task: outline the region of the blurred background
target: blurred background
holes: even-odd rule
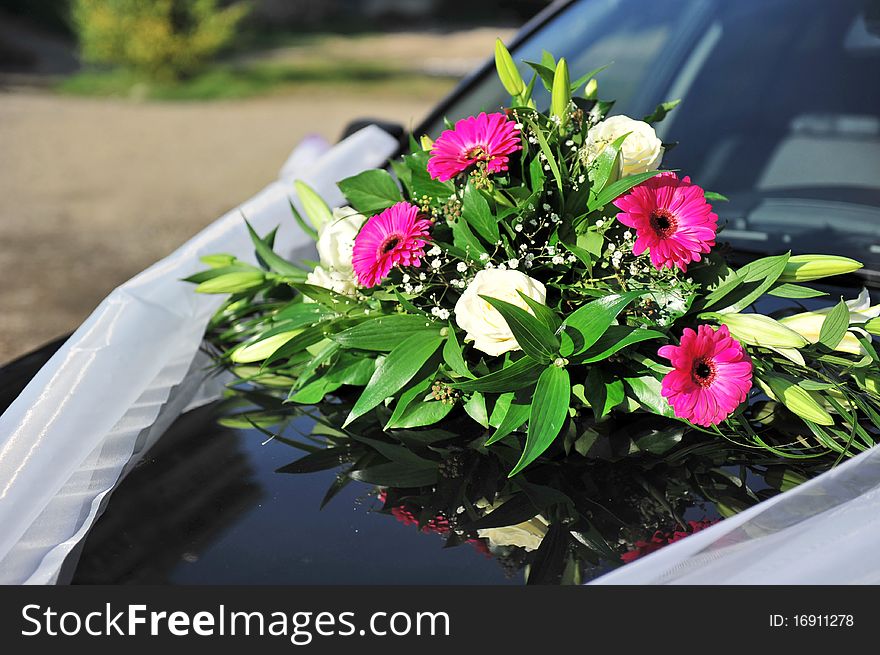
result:
[[[0,365],[76,327],[110,290],[172,251],[199,230],[273,180],[291,149],[306,135],[316,133],[334,141],[351,120],[370,116],[413,126],[463,77],[491,54],[496,35],[508,41],[519,26],[549,3],[543,0],[153,0],[0,0],[0,271],[5,279],[0,289]]]

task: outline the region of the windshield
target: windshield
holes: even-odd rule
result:
[[[539,62],[543,48],[568,59],[574,77],[607,63],[609,67],[598,76],[600,97],[617,100],[613,112],[641,118],[662,101],[681,98],[683,103],[656,127],[666,143],[682,142],[664,157],[664,167],[684,171],[705,188],[727,195],[732,202],[718,208],[726,227],[722,238],[741,250],[768,254],[787,250],[833,252],[862,260],[870,271],[880,271],[880,35],[880,0],[741,0],[735,3],[718,0],[586,0],[574,3],[515,49],[514,58]],[[508,99],[492,73],[449,107],[445,115],[453,118],[497,108]],[[443,129],[441,121],[431,127],[435,134]]]

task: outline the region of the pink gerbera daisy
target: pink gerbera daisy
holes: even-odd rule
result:
[[[691,183],[689,176],[679,180],[674,172],[664,172],[649,179],[634,188],[627,194],[614,201],[614,205],[623,211],[616,216],[621,223],[636,230],[637,237],[633,245],[633,253],[638,256],[648,249],[652,264],[658,269],[676,266],[683,272],[690,261],[700,261],[702,253],[708,253],[715,244],[718,217],[706,201],[703,189]]]
[[[443,181],[448,181],[460,173],[482,161],[488,174],[508,170],[508,155],[521,149],[519,132],[514,121],[509,120],[504,113],[480,114],[475,117],[469,117],[458,121],[453,129],[444,131],[434,143],[427,166],[431,178]]]
[[[419,208],[406,202],[399,202],[367,220],[356,237],[354,242],[352,264],[359,283],[365,287],[372,287],[380,283],[394,266],[408,266],[419,267],[425,254],[424,248],[432,222],[421,217]]]
[[[659,348],[658,355],[670,359],[674,369],[662,379],[661,393],[669,402],[677,416],[697,425],[706,426],[714,425],[724,420],[745,400],[752,385],[752,364],[742,345],[730,336],[727,326],[723,325],[716,330],[708,325],[700,325],[696,332],[688,327],[684,331],[679,346],[667,345]]]

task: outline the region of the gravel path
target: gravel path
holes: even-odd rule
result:
[[[108,291],[170,252],[197,231],[271,181],[293,146],[307,133],[319,133],[334,140],[348,121],[367,114],[412,125],[433,105],[433,99],[359,95],[328,91],[234,102],[153,104],[71,98],[33,91],[0,91],[0,270],[5,278],[0,290],[0,364],[76,328]]]

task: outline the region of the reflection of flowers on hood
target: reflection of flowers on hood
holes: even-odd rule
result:
[[[449,520],[444,516],[439,514],[428,520],[420,530],[426,533],[447,534],[450,530]],[[417,525],[418,521],[413,512],[404,505],[401,504],[390,508],[391,513],[398,521],[404,525]],[[381,490],[379,494],[379,500],[385,505],[387,498],[387,491]]]
[[[515,525],[481,529],[477,531],[480,537],[488,540],[490,547],[496,547],[513,546],[522,548],[528,551],[537,550],[548,530],[549,522],[540,514],[528,520]],[[487,514],[497,509],[501,502],[490,505],[485,501],[477,502],[477,507],[483,508]]]
[[[812,343],[818,342],[822,324],[826,316],[834,307],[829,307],[797,314],[780,319],[779,323],[795,331]],[[845,303],[850,311],[850,326],[862,325],[871,319],[880,316],[880,304],[872,306],[868,290],[863,288],[858,297]],[[848,331],[834,350],[863,356],[866,352],[852,332]],[[867,337],[867,333],[860,329],[855,329]]]
[[[665,546],[675,542],[711,526],[718,522],[721,519],[711,520],[705,519],[700,521],[687,521],[691,531],[677,530],[671,533],[667,533],[659,530],[647,541],[641,540],[634,542],[633,549],[626,552],[621,555],[621,559],[624,563],[628,563],[656,551]]]

